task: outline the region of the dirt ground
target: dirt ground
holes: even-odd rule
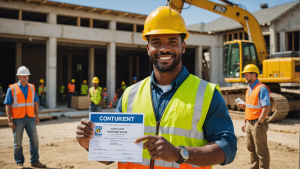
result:
[[[79,145],[75,139],[76,132],[76,127],[79,123],[80,119],[59,118],[58,120],[46,121],[40,123],[37,127],[40,147],[39,148],[40,162],[47,164],[48,168],[60,169],[83,168],[90,168],[113,169],[117,169],[117,163],[108,166],[92,161],[87,161],[88,153],[82,148]],[[288,129],[298,132],[295,134],[285,133],[272,131],[268,131],[268,135],[271,158],[271,169],[280,169],[285,168],[294,169],[299,168],[299,119],[287,119],[282,122],[274,124],[270,124],[270,129]],[[238,149],[236,157],[233,163],[225,166],[214,166],[214,169],[232,169],[249,168],[250,164],[250,156],[246,146],[245,134],[241,132],[240,128],[241,128],[243,117],[236,115],[232,115],[233,122],[235,127],[235,132],[238,138]],[[12,131],[7,127],[1,127],[0,130],[1,135],[0,140],[0,169],[8,169],[15,168],[15,164],[13,154],[13,142]],[[23,144],[23,150],[25,158],[24,167],[30,168],[30,161],[29,142],[25,131],[24,133]]]

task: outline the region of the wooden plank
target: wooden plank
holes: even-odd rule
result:
[[[88,115],[80,115],[78,116],[70,116],[71,119],[80,118],[85,118],[90,116]]]
[[[42,114],[48,113],[59,112],[63,112],[59,109],[56,109],[52,110],[44,110],[43,109]]]
[[[44,115],[46,116],[42,115],[44,116],[39,116],[39,119],[42,120],[52,120],[52,116]]]

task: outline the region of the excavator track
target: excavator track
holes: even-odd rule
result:
[[[271,105],[271,109],[269,113],[268,114],[268,122],[271,122],[280,121],[286,117],[288,115],[289,111],[289,107],[290,107],[288,99],[283,95],[278,93],[271,93],[270,97]],[[244,116],[244,110],[242,110],[237,106],[236,105],[234,100],[237,98],[240,98],[245,101],[245,95],[247,88],[248,87],[242,86],[238,86],[240,87],[234,86],[236,87],[221,87],[221,92],[223,96],[229,110],[239,110],[237,111],[230,111],[231,113],[238,114],[243,114]]]

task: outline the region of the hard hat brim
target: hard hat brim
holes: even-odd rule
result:
[[[21,75],[19,76],[31,75],[30,73],[26,74],[16,74],[16,76],[18,76]]]
[[[165,34],[186,34],[185,39],[183,40],[185,40],[189,37],[189,33],[187,32],[181,32],[169,29],[158,29],[160,30],[155,30],[148,32],[147,33],[142,35],[143,40],[148,41],[146,36],[149,35]]]

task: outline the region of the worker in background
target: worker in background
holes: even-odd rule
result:
[[[4,101],[3,96],[4,98],[3,93],[3,89],[1,83],[0,84],[0,105],[2,105]]]
[[[133,78],[133,81],[132,81],[134,85],[137,81],[137,77],[135,75]]]
[[[88,87],[87,82],[86,80],[83,80],[83,84],[81,86],[81,95],[83,96],[87,96],[88,94],[88,89],[89,91]]]
[[[30,141],[29,142],[30,151],[31,157],[31,167],[42,168],[46,168],[46,165],[40,163],[38,150],[39,146],[38,138],[36,126],[39,122],[38,111],[38,102],[39,100],[33,84],[28,83],[29,76],[30,74],[29,69],[24,66],[20,66],[17,71],[17,75],[19,80],[18,83],[13,84],[9,86],[4,103],[6,106],[6,115],[7,113],[9,127],[13,130],[14,144],[14,158],[17,165],[17,169],[23,169],[23,165],[25,161],[23,153],[22,144],[23,133],[25,129]]]
[[[124,80],[123,82],[122,80],[121,85],[120,91],[120,95],[121,97],[123,93],[127,87]]]
[[[65,87],[63,81],[60,85],[59,91],[59,95],[61,104],[64,104],[64,100],[63,96],[65,91]]]
[[[181,15],[176,11],[167,6],[163,6],[158,8],[149,15],[146,20],[142,37],[147,42],[146,46],[150,60],[153,64],[153,69],[152,75],[126,89],[121,98],[115,112],[132,113],[144,113],[145,123],[145,136],[135,138],[135,143],[143,142],[143,155],[141,163],[123,162],[118,163],[118,169],[145,168],[160,168],[169,169],[173,168],[186,169],[196,168],[200,169],[211,169],[213,165],[220,164],[225,165],[230,163],[234,160],[237,149],[237,139],[234,133],[233,123],[229,115],[227,107],[217,84],[209,83],[189,73],[185,66],[182,65],[182,59],[186,49],[186,40],[189,36],[185,23]],[[77,127],[77,139],[79,144],[86,149],[89,150],[89,141],[93,136],[94,123],[86,119],[82,119],[80,123]],[[105,164],[110,164],[113,162],[101,162]]]
[[[270,109],[270,96],[271,92],[267,86],[259,82],[258,78],[259,70],[257,66],[253,64],[249,64],[245,66],[243,73],[247,83],[250,84],[245,96],[246,100],[246,104],[239,104],[240,108],[245,109],[245,118],[244,123],[242,127],[242,131],[245,132],[246,130],[247,138],[247,147],[250,152],[251,161],[251,169],[270,169],[270,156],[267,141],[267,132],[268,128],[267,115]]]
[[[101,87],[98,86],[99,82],[99,79],[96,77],[94,77],[92,81],[93,85],[89,90],[88,96],[90,101],[89,104],[89,111],[92,112],[102,112],[102,104],[104,96],[104,94]]]
[[[68,84],[68,107],[72,106],[71,105],[72,96],[76,95],[75,94],[75,79],[72,79],[70,84],[69,82]]]
[[[107,103],[107,90],[105,86],[103,89],[103,92],[104,94],[103,101],[106,105]]]
[[[40,102],[40,109],[44,108],[45,99],[46,93],[46,86],[44,84],[44,80],[42,79],[40,79],[39,83],[40,81],[40,84],[38,90],[38,94]]]

